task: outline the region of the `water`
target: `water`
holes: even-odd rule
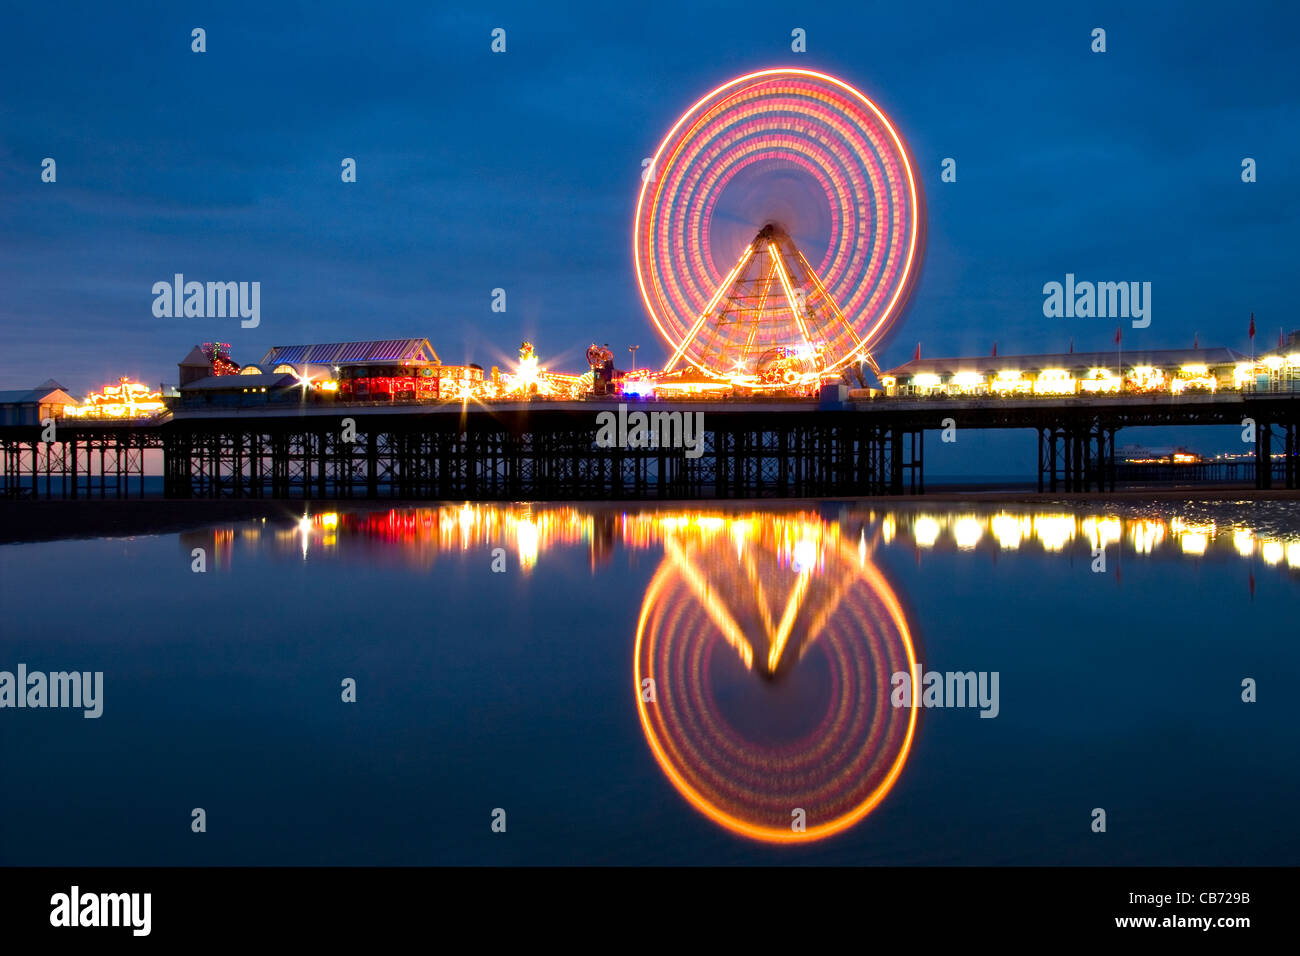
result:
[[[1298,864],[1296,751],[1300,736],[1300,502],[880,507],[878,503],[716,507],[459,506],[315,513],[297,521],[240,521],[173,534],[0,546],[0,671],[103,671],[103,715],[90,720],[74,709],[0,709],[0,862],[8,864],[694,864],[774,862],[868,864]],[[996,707],[895,708],[895,674],[998,674]],[[191,832],[192,809],[206,810],[207,833]],[[1106,810],[1106,833],[1091,832],[1094,807]],[[1244,678],[1257,681],[1257,703],[1242,702]],[[341,700],[344,678],[356,680],[356,703]],[[205,550],[206,573],[192,572],[195,548]],[[492,832],[495,809],[505,810],[506,832]]]

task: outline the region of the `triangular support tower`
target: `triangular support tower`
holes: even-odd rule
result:
[[[817,377],[840,358],[830,352],[837,339],[841,353],[846,340],[851,351],[861,348],[861,339],[829,294],[821,280],[785,230],[775,223],[764,226],[744,251],[674,351],[663,371],[671,372],[684,357],[708,372],[726,377],[749,376],[780,381],[773,376],[784,374],[786,382]],[[869,352],[862,351],[863,360],[878,374],[879,370]]]

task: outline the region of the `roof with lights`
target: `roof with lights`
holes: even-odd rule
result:
[[[1029,370],[1036,369],[1109,367],[1121,359],[1126,366],[1145,365],[1157,366],[1208,365],[1231,365],[1251,361],[1249,356],[1228,348],[1213,348],[1160,350],[1123,348],[1100,352],[1075,352],[1033,355],[1007,355],[975,357],[927,358],[915,359],[888,371],[886,375],[898,378],[921,374],[953,374],[965,372],[993,373],[1006,370]]]

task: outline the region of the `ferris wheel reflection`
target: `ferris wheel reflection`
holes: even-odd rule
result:
[[[916,710],[891,707],[889,675],[905,670],[916,675],[916,654],[905,616],[891,588],[864,549],[843,539],[840,527],[812,515],[766,514],[678,524],[663,535],[665,556],[646,593],[637,625],[634,675],[641,726],[654,757],[673,787],[700,813],[734,833],[756,840],[781,843],[823,839],[856,824],[884,800],[904,767],[916,729]]]

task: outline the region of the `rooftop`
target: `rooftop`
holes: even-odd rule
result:
[[[0,391],[0,404],[40,404],[45,403],[77,405],[81,403],[52,381],[31,389],[24,389]]]
[[[999,371],[1086,368],[1110,368],[1122,361],[1125,366],[1148,365],[1154,366],[1213,365],[1233,365],[1250,361],[1250,356],[1228,348],[1173,349],[1167,350],[1117,348],[1103,352],[1074,352],[1033,355],[1008,355],[973,357],[925,358],[913,360],[882,373],[896,378],[924,374],[955,374],[964,372],[995,373]]]
[[[297,382],[296,376],[286,373],[264,373],[248,375],[241,374],[218,376],[207,376],[180,387],[182,393],[197,391],[227,390],[265,387],[270,388],[289,387]]]
[[[280,364],[338,365],[342,363],[419,361],[439,363],[439,358],[426,337],[404,339],[282,346],[272,347],[256,365],[265,368],[273,368]]]

